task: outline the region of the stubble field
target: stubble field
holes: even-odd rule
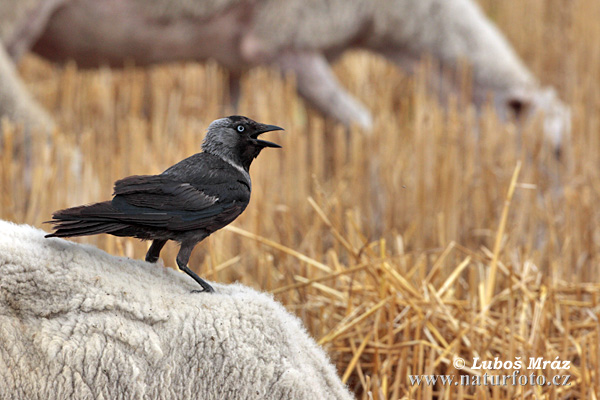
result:
[[[238,113],[287,129],[264,136],[284,146],[281,150],[266,149],[252,166],[253,191],[250,206],[237,221],[198,245],[189,265],[208,280],[243,283],[270,292],[303,320],[312,336],[327,350],[342,376],[359,399],[547,399],[596,398],[600,388],[600,96],[600,1],[484,1],[483,6],[543,84],[554,85],[573,113],[573,134],[560,162],[543,146],[539,121],[533,121],[520,132],[514,125],[500,122],[490,107],[479,114],[459,95],[445,109],[425,90],[427,62],[416,76],[408,76],[375,55],[359,52],[346,55],[335,67],[342,82],[374,112],[376,129],[370,135],[355,129],[349,132],[307,108],[295,93],[293,81],[267,69],[254,70],[244,78]],[[233,112],[228,106],[225,74],[216,64],[181,64],[142,69],[80,71],[74,66],[56,67],[29,56],[20,69],[35,97],[51,112],[60,127],[49,143],[35,143],[30,177],[24,177],[25,160],[14,152],[10,140],[21,133],[8,125],[0,161],[0,218],[50,229],[42,223],[57,209],[110,198],[113,181],[128,175],[157,173],[199,150],[208,123]],[[495,360],[523,361],[519,375],[570,376],[569,386],[538,385],[412,385],[407,375],[436,374],[453,375],[455,382],[487,375],[512,375],[515,368],[472,369],[474,359]],[[99,235],[75,240],[93,244],[113,254],[142,259],[149,243]],[[527,369],[530,357],[572,362],[569,370],[547,368]],[[175,267],[176,245],[168,244],[162,255],[165,265]],[[456,370],[458,357],[466,361],[466,368]]]

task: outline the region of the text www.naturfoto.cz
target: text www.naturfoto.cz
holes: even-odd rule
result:
[[[524,386],[528,385],[537,386],[569,386],[570,375],[558,375],[551,377],[547,377],[543,375],[537,375],[533,374],[527,375],[520,375],[519,371],[515,371],[512,375],[491,375],[486,373],[482,375],[460,375],[460,380],[453,380],[458,376],[452,375],[409,375],[410,386],[412,386],[424,384],[428,386],[434,386],[438,384],[445,386],[509,386]]]

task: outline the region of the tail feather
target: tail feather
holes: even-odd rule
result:
[[[83,206],[75,207],[58,211],[53,214],[53,219],[47,222],[53,224],[54,232],[47,235],[44,237],[61,237],[84,236],[102,233],[108,233],[115,232],[128,226],[113,219],[119,214],[118,210],[114,209],[110,201]]]

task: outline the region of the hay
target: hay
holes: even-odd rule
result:
[[[341,376],[361,399],[593,398],[600,390],[600,325],[598,321],[600,288],[600,186],[597,167],[600,163],[600,32],[596,2],[485,1],[484,6],[542,81],[556,86],[573,111],[573,139],[560,164],[542,144],[539,120],[528,126],[521,135],[513,125],[500,123],[490,107],[478,117],[466,98],[458,96],[443,109],[427,91],[422,72],[410,78],[383,60],[361,52],[348,55],[335,68],[344,84],[373,110],[376,128],[371,136],[356,130],[347,135],[343,128],[324,120],[298,100],[292,80],[282,81],[274,70],[257,69],[244,78],[239,112],[264,122],[285,126],[286,132],[269,136],[285,147],[280,151],[265,151],[252,167],[253,195],[247,211],[231,226],[197,246],[190,265],[205,277],[222,282],[237,281],[268,291],[299,316],[337,364]],[[71,65],[61,69],[29,57],[20,69],[35,95],[57,119],[61,130],[55,133],[53,145],[37,143],[30,193],[22,180],[23,161],[5,138],[0,165],[0,218],[40,226],[55,209],[110,198],[113,181],[127,175],[156,173],[198,150],[207,124],[228,112],[225,75],[219,66],[186,64],[143,69],[80,71]],[[475,357],[485,360],[539,357],[572,361],[570,370],[523,369],[521,374],[571,375],[570,386],[501,385],[497,386],[411,385],[407,374],[494,375],[512,374],[514,369],[480,370],[471,368]],[[78,239],[116,254],[143,259],[148,244],[134,240],[102,236]],[[166,265],[174,266],[176,246],[168,245],[162,254]],[[59,151],[64,141],[80,145],[81,156]],[[467,366],[459,372],[452,364],[460,356]],[[82,170],[72,167],[82,157]]]

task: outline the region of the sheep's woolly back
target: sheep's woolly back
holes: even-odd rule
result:
[[[111,256],[95,248],[57,239],[45,239],[43,231],[31,227],[0,221],[0,399],[9,399],[352,399],[325,354],[308,335],[298,319],[290,314],[269,296],[240,285],[214,285],[215,294],[191,293],[197,286],[190,278],[174,270],[145,262]]]

